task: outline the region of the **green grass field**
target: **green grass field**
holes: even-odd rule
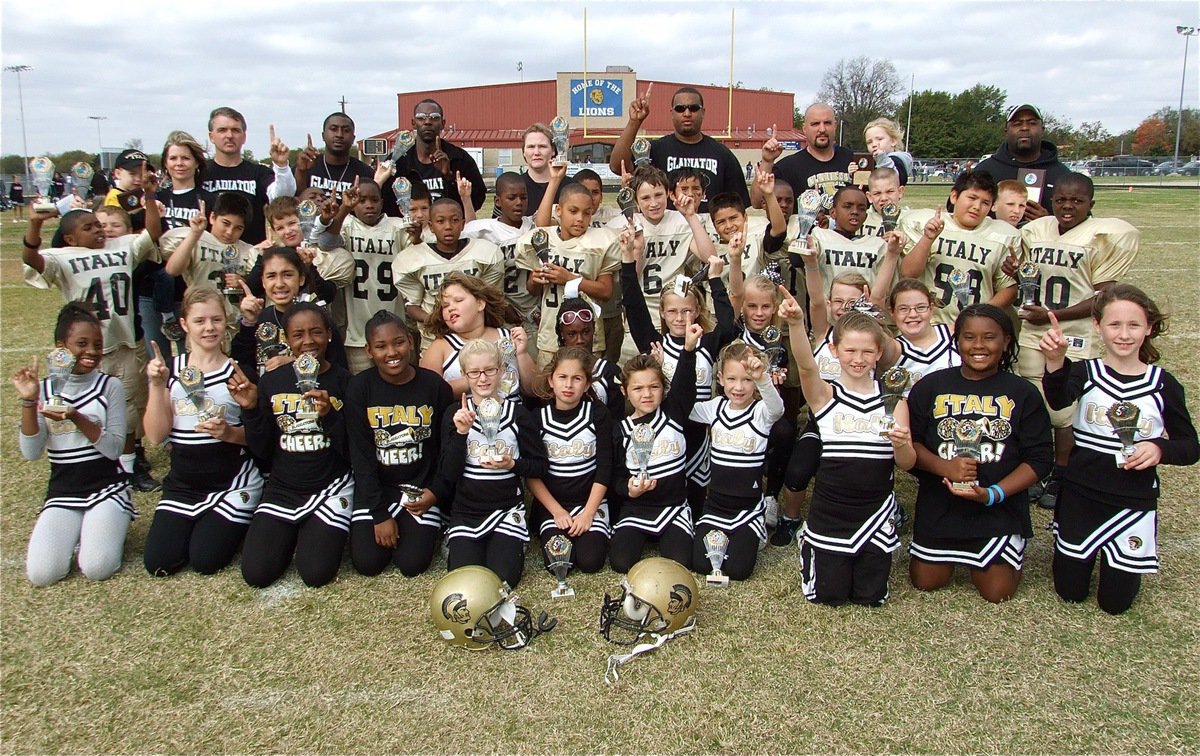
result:
[[[309,591],[293,573],[265,592],[246,587],[236,566],[218,575],[149,579],[141,565],[142,547],[156,498],[138,494],[141,517],[131,528],[123,571],[97,585],[74,575],[53,588],[35,589],[24,579],[24,549],[44,491],[48,466],[18,457],[16,393],[7,384],[0,388],[2,515],[0,522],[0,706],[0,747],[7,752],[862,752],[1195,752],[1200,749],[1200,675],[1197,610],[1200,599],[1200,468],[1164,469],[1159,538],[1163,571],[1147,580],[1132,611],[1112,618],[1092,604],[1065,605],[1050,585],[1048,514],[1036,509],[1023,586],[1012,601],[996,607],[981,600],[962,573],[948,590],[922,595],[908,586],[906,551],[898,552],[887,607],[830,609],[807,604],[800,591],[796,550],[767,548],[754,578],[725,592],[701,591],[699,630],[629,664],[615,687],[602,681],[609,647],[595,629],[600,601],[619,581],[611,571],[571,578],[577,597],[551,604],[552,581],[531,551],[520,593],[526,603],[557,615],[560,626],[522,652],[469,653],[442,645],[426,615],[426,597],[445,564],[439,559],[425,578],[359,577],[346,562],[335,584]],[[1130,277],[1173,313],[1170,334],[1161,340],[1167,366],[1188,389],[1193,416],[1200,418],[1198,391],[1200,192],[1148,190],[1098,192],[1097,214],[1123,216],[1143,230],[1143,249]],[[48,348],[59,295],[26,288],[21,281],[19,226],[5,218],[0,236],[0,371],[6,376]],[[906,203],[929,207],[943,199],[945,187],[914,187]],[[900,500],[911,507],[914,486],[900,474]],[[152,450],[157,476],[166,470],[165,454]]]

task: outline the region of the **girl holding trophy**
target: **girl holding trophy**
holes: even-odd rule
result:
[[[350,525],[354,495],[343,403],[350,378],[348,370],[329,361],[327,354],[333,328],[332,318],[323,307],[307,302],[292,304],[283,316],[283,329],[295,359],[267,372],[256,386],[236,367],[228,389],[242,410],[248,446],[257,457],[270,463],[271,474],[245,537],[242,561],[242,576],[251,586],[265,588],[282,576],[294,558],[299,575],[309,587],[320,587],[336,578]]]
[[[128,480],[117,461],[125,441],[125,397],[121,382],[97,370],[104,350],[100,322],[86,307],[71,301],[60,311],[54,333],[56,347],[49,356],[49,378],[39,381],[37,360],[28,368],[19,369],[11,380],[21,400],[20,451],[25,460],[37,460],[45,450],[49,454],[51,472],[46,496],[28,545],[26,569],[30,582],[43,587],[67,577],[76,547],[81,573],[91,580],[104,580],[120,569],[126,533],[134,515]]]
[[[1158,572],[1156,507],[1160,489],[1157,466],[1161,464],[1190,465],[1200,460],[1200,445],[1185,402],[1183,386],[1170,374],[1154,364],[1160,356],[1151,340],[1165,330],[1166,319],[1153,301],[1133,285],[1117,283],[1098,293],[1093,306],[1093,321],[1106,349],[1103,357],[1076,361],[1067,358],[1069,343],[1053,311],[1048,314],[1052,325],[1040,342],[1047,366],[1043,384],[1049,405],[1057,410],[1078,402],[1074,417],[1074,442],[1055,513],[1055,548],[1053,567],[1055,589],[1066,602],[1086,601],[1092,572],[1099,561],[1098,604],[1106,613],[1119,614],[1130,608],[1140,589],[1141,575]]]
[[[224,298],[212,285],[202,284],[189,288],[183,302],[181,324],[187,336],[187,352],[166,361],[156,343],[152,343],[155,355],[148,365],[149,395],[144,425],[147,438],[156,445],[170,440],[171,466],[145,542],[144,565],[152,576],[172,575],[189,565],[201,574],[212,574],[231,564],[261,496],[264,481],[246,448],[246,438],[239,406],[227,388],[237,368],[222,349],[227,324]]]
[[[363,330],[367,352],[375,366],[354,376],[348,389],[346,418],[355,483],[355,506],[350,535],[352,561],[358,573],[377,576],[391,563],[410,578],[429,569],[452,490],[437,477],[443,417],[454,401],[450,386],[432,371],[412,364],[419,340],[398,314],[382,308],[365,323]]]
[[[918,590],[936,590],[951,582],[956,564],[969,567],[973,584],[985,599],[996,604],[1013,596],[1020,581],[1026,539],[1032,535],[1027,488],[1046,474],[1052,463],[1050,420],[1037,389],[1013,373],[1017,351],[1013,322],[1004,311],[990,304],[973,304],[960,311],[953,330],[962,365],[927,374],[911,390],[908,398],[918,482],[909,579]]]
[[[539,393],[550,400],[537,414],[539,430],[547,452],[548,472],[545,479],[529,479],[529,487],[539,505],[533,511],[544,553],[548,542],[556,536],[565,536],[572,541],[568,562],[584,572],[595,573],[603,567],[611,532],[609,510],[606,495],[612,476],[613,440],[612,421],[605,407],[591,396],[595,358],[589,350],[575,346],[560,348],[544,371],[538,385]]]
[[[518,402],[504,401],[499,392],[505,366],[499,346],[482,338],[466,342],[459,354],[460,369],[466,378],[468,390],[462,396],[460,409],[447,415],[442,427],[443,449],[441,476],[456,484],[447,538],[449,543],[448,570],[471,564],[485,566],[515,589],[523,573],[525,543],[529,542],[522,479],[542,479],[547,473],[546,453],[533,416]]]

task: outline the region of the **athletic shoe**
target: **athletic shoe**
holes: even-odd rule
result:
[[[1046,481],[1037,481],[1027,489],[1028,498],[1032,502],[1038,502],[1044,493],[1046,486]]]
[[[1044,490],[1040,498],[1037,499],[1037,504],[1041,509],[1053,510],[1056,506],[1059,493],[1061,489],[1061,479],[1057,476],[1053,474],[1045,481]]]
[[[779,517],[779,505],[776,496],[764,496],[765,508],[765,523],[768,528],[773,528],[777,525]]]
[[[161,489],[161,483],[151,476],[147,469],[136,469],[130,476],[131,483],[134,489],[140,492],[151,492]]]
[[[909,522],[911,518],[909,514],[905,508],[901,506],[897,506],[896,527],[896,532],[899,533]]]
[[[803,521],[800,519],[790,519],[786,517],[780,516],[777,526],[771,536],[770,541],[773,546],[781,547],[785,547],[792,542]]]

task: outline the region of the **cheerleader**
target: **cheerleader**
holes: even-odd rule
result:
[[[493,343],[480,338],[465,343],[459,354],[460,367],[467,380],[468,390],[461,398],[461,408],[452,414],[448,413],[443,423],[443,455],[440,475],[456,483],[447,538],[449,543],[448,570],[467,565],[485,565],[515,589],[523,573],[525,543],[529,541],[522,479],[543,479],[547,472],[546,453],[534,419],[520,403],[501,401],[498,428],[493,446],[485,436],[478,412],[483,402],[497,399],[503,364],[499,348]]]
[[[924,283],[916,279],[906,278],[897,282],[888,295],[888,307],[899,333],[896,338],[901,352],[895,366],[905,368],[910,373],[910,384],[905,391],[905,397],[913,385],[925,375],[946,368],[961,365],[961,359],[956,349],[952,333],[948,325],[942,323],[932,324],[933,312],[936,306],[931,293]]]
[[[616,429],[614,489],[622,499],[621,513],[615,525],[610,546],[610,565],[614,571],[625,573],[640,560],[647,539],[657,538],[660,555],[690,568],[692,560],[693,523],[689,505],[686,465],[691,453],[684,431],[684,424],[693,408],[697,389],[695,381],[668,381],[658,360],[649,354],[640,354],[626,364],[622,378],[623,390],[632,407],[632,413]],[[691,313],[684,315],[684,334],[676,365],[680,375],[690,375],[696,370],[695,357],[705,334],[702,325],[692,322]],[[640,461],[635,439],[645,435],[647,455]]]
[[[703,401],[713,397],[713,363],[721,348],[736,337],[737,328],[721,274],[724,264],[716,254],[709,259],[707,275],[717,316],[714,329],[706,306],[704,290],[682,276],[668,283],[660,299],[661,332],[654,329],[636,273],[635,262],[640,254],[641,239],[626,229],[619,238],[622,251],[621,286],[629,328],[640,353],[649,354],[652,348],[661,353],[661,370],[669,384],[675,375],[694,375],[695,400]],[[703,425],[687,422],[688,454],[687,467],[688,499],[694,515],[699,516],[709,480],[707,449],[705,443],[707,430]],[[705,332],[692,357],[694,371],[680,371],[678,365],[689,328],[694,323]],[[630,363],[626,362],[626,375]]]
[[[689,419],[710,426],[709,439],[712,478],[702,514],[697,523],[693,543],[693,570],[702,573],[711,571],[704,537],[713,530],[722,530],[729,538],[723,570],[733,580],[745,580],[753,573],[759,549],[766,544],[765,503],[761,482],[768,453],[768,439],[784,411],[784,404],[767,367],[766,357],[745,342],[735,342],[722,349],[718,358],[718,379],[726,395],[695,404]]]
[[[312,300],[305,271],[306,267],[295,249],[288,247],[271,247],[263,251],[260,261],[265,299],[255,296],[245,281],[240,282],[245,296],[240,303],[239,328],[231,343],[231,355],[240,365],[255,366],[260,376],[292,361],[295,357],[288,349],[288,339],[283,324],[291,307],[297,303]],[[340,367],[348,367],[341,333],[334,327],[328,335],[327,360]]]
[[[249,453],[239,405],[229,393],[228,385],[235,372],[235,364],[222,350],[227,321],[224,297],[212,285],[202,284],[189,288],[184,298],[180,323],[187,336],[187,352],[167,361],[152,341],[155,357],[148,365],[149,395],[145,424],[146,437],[155,445],[170,440],[171,466],[145,542],[144,565],[152,576],[168,576],[190,566],[201,574],[212,574],[228,566],[234,558],[261,497],[264,481]]]
[[[456,399],[469,389],[461,368],[459,357],[464,344],[470,340],[481,339],[497,344],[504,344],[501,351],[504,363],[499,386],[499,395],[513,401],[520,400],[522,386],[532,386],[538,375],[537,367],[528,353],[528,337],[522,327],[506,328],[505,323],[519,320],[518,314],[508,302],[500,291],[476,276],[454,271],[444,279],[438,297],[441,306],[434,309],[425,323],[424,331],[433,341],[421,356],[420,366],[437,374],[450,384]]]
[[[32,462],[48,451],[51,472],[45,500],[29,541],[26,569],[29,581],[43,587],[67,577],[76,547],[80,572],[91,580],[104,580],[120,569],[127,530],[134,514],[128,480],[118,462],[125,440],[125,395],[120,381],[97,370],[104,348],[100,321],[81,304],[71,302],[60,311],[54,333],[56,347],[66,349],[74,359],[72,371],[61,386],[51,384],[50,378],[39,382],[37,358],[30,367],[18,370],[12,380],[22,404],[19,441],[21,455]],[[60,397],[66,408],[54,410],[50,399]]]
[[[894,411],[894,426],[884,424],[884,403],[873,375],[889,338],[877,320],[863,313],[851,312],[841,317],[834,328],[831,351],[841,367],[839,380],[830,383],[822,379],[816,360],[805,347],[803,309],[789,293],[782,307],[788,319],[803,390],[821,439],[822,458],[815,482],[809,517],[800,532],[803,591],[809,601],[837,606],[848,602],[878,607],[886,601],[893,553],[899,545],[893,471],[895,464],[907,470],[917,461],[909,430],[907,408],[902,399]]]
[[[291,352],[301,358],[316,357],[316,388],[301,390],[294,362],[268,371],[255,387],[238,368],[230,382],[230,393],[242,408],[248,446],[257,457],[271,462],[271,475],[244,539],[241,574],[250,586],[265,588],[282,576],[294,558],[299,575],[310,588],[325,585],[336,577],[350,526],[354,494],[343,405],[350,376],[347,368],[329,362],[327,352],[334,326],[326,309],[308,302],[291,305],[283,316],[283,326]]]
[[[1020,580],[1026,539],[1032,535],[1027,488],[1050,471],[1052,452],[1049,416],[1036,387],[1012,373],[1017,345],[1012,321],[1004,311],[988,303],[966,306],[959,314],[953,330],[962,365],[926,375],[911,390],[908,398],[918,482],[909,577],[916,588],[927,591],[941,588],[951,580],[956,564],[969,567],[973,584],[987,601],[997,603],[1013,597]]]
[[[1093,306],[1094,325],[1105,345],[1104,357],[1076,362],[1066,358],[1069,343],[1053,311],[1049,313],[1052,326],[1040,343],[1047,361],[1043,384],[1050,407],[1060,410],[1078,399],[1074,422],[1074,441],[1055,515],[1054,583],[1058,595],[1070,603],[1086,601],[1093,569],[1099,559],[1098,604],[1106,612],[1117,615],[1129,609],[1139,592],[1142,574],[1154,574],[1159,569],[1156,539],[1160,464],[1191,465],[1200,460],[1200,445],[1186,405],[1183,386],[1170,374],[1154,364],[1160,356],[1151,340],[1165,330],[1165,318],[1153,301],[1133,285],[1116,283],[1097,295]],[[1132,450],[1128,453],[1114,428],[1113,406],[1125,402],[1137,408]]]
[[[594,354],[594,336],[599,318],[597,308],[581,297],[565,299],[559,311],[556,332],[560,348],[567,347],[576,347]],[[591,390],[599,401],[607,408],[610,419],[619,419],[625,417],[625,400],[621,390],[620,368],[603,357],[597,357],[592,362],[589,382]]]
[[[454,400],[449,385],[432,371],[411,364],[419,340],[398,314],[382,308],[363,326],[367,353],[375,367],[353,377],[347,390],[345,416],[355,483],[355,502],[350,533],[351,562],[361,575],[378,575],[392,562],[408,578],[428,570],[446,517],[443,509],[453,490],[436,476],[444,414]]]
[[[548,473],[544,479],[529,479],[529,489],[540,506],[534,508],[534,517],[544,554],[547,542],[555,535],[565,535],[573,540],[572,565],[587,573],[598,572],[604,565],[611,528],[606,494],[612,477],[613,429],[609,414],[602,404],[589,398],[595,359],[588,349],[569,346],[559,349],[543,373],[544,391],[550,401],[536,415],[548,461]]]

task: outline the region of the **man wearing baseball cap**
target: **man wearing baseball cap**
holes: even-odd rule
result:
[[[1043,140],[1044,128],[1042,114],[1036,106],[1028,103],[1019,103],[1007,111],[1005,140],[991,156],[980,163],[977,168],[991,175],[997,183],[1004,180],[1019,180],[1025,185],[1030,194],[1023,219],[1027,222],[1048,215],[1055,185],[1060,178],[1071,171],[1058,160],[1057,148],[1053,143]]]

